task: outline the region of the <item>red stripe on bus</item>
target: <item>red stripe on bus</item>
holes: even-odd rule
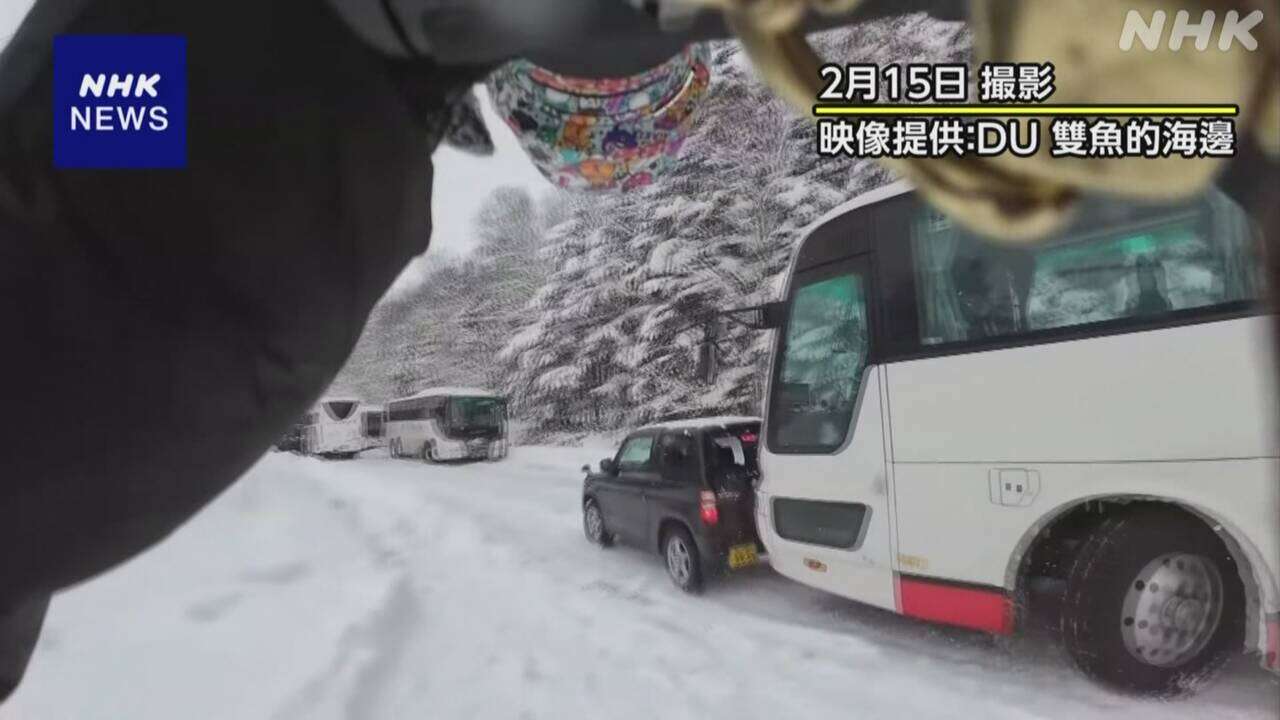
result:
[[[987,590],[926,581],[917,578],[899,577],[901,613],[908,616],[939,623],[974,629],[994,634],[1007,635],[1013,632],[1013,611],[1011,599],[1002,591],[997,589]]]

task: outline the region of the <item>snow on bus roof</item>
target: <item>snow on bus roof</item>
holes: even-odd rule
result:
[[[715,416],[713,417],[696,417],[656,423],[643,426],[640,430],[699,428],[710,426],[723,426],[750,423],[760,423],[762,418],[746,416]]]
[[[396,399],[406,399],[431,396],[457,396],[488,397],[501,398],[500,394],[486,389],[470,387],[448,386],[426,388],[407,397]]]

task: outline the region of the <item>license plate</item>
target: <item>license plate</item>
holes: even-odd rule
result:
[[[741,545],[732,546],[729,551],[729,564],[732,569],[736,569],[757,564],[758,562],[757,550],[754,544],[745,544]]]

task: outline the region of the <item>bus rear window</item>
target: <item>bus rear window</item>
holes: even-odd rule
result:
[[[1082,206],[1079,220],[1064,233],[1030,247],[1001,246],[964,230],[918,201],[911,225],[921,343],[931,345],[1010,336],[1023,333],[1126,319],[1149,322],[1169,313],[1257,299],[1262,286],[1256,258],[1258,235],[1239,206],[1217,190],[1192,202],[1156,207],[1124,202],[1095,200]]]
[[[473,397],[457,397],[451,399],[449,403],[449,417],[451,424],[458,428],[498,428],[503,418],[503,404],[501,400],[495,398]]]
[[[829,453],[844,444],[852,418],[869,343],[865,286],[860,273],[850,272],[829,277],[816,276],[811,280],[799,279],[791,301],[790,314],[784,334],[770,409],[769,441],[771,450],[783,452]]]
[[[324,403],[325,412],[335,421],[343,421],[350,417],[357,403],[352,401],[331,401]]]

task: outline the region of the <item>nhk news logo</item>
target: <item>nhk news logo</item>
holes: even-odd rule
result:
[[[187,102],[186,39],[177,35],[66,35],[54,38],[54,165],[58,168],[184,168],[187,164]]]

